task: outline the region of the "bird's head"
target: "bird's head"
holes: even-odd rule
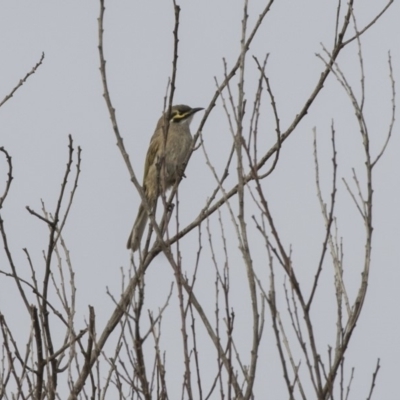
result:
[[[193,118],[194,114],[201,110],[203,110],[203,108],[192,108],[186,105],[174,105],[171,109],[170,119],[170,123],[187,124],[189,125]]]

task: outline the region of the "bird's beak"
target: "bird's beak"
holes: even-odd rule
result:
[[[204,108],[193,108],[192,107],[191,112],[192,115],[198,112],[199,111],[204,110]]]

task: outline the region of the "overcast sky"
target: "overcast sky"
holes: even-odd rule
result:
[[[31,276],[21,248],[27,247],[38,270],[43,268],[42,250],[46,248],[48,230],[42,222],[27,213],[27,205],[40,212],[42,199],[50,211],[54,210],[68,154],[68,134],[72,135],[75,145],[82,147],[82,173],[75,201],[64,233],[76,274],[78,314],[77,325],[83,326],[88,304],[95,306],[99,333],[114,307],[106,292],[107,287],[118,297],[121,283],[120,267],[128,268],[130,253],[124,248],[140,201],[119,152],[103,97],[99,68],[97,23],[99,4],[95,0],[59,2],[3,1],[0,5],[0,101],[45,53],[43,65],[0,110],[0,143],[13,157],[14,181],[2,212],[16,263],[23,276]],[[322,184],[328,201],[330,185],[330,125],[334,119],[337,133],[339,172],[339,229],[345,241],[346,274],[353,277],[355,289],[360,280],[360,262],[363,249],[363,225],[340,178],[351,180],[353,166],[363,175],[362,147],[351,104],[339,84],[331,76],[316,103],[286,144],[277,171],[264,184],[287,245],[292,245],[298,271],[304,270],[304,286],[310,285],[319,249],[323,240],[323,222],[316,199],[312,153],[312,128],[316,127],[320,143],[321,171],[325,176]],[[133,166],[140,181],[147,146],[161,112],[168,79],[171,73],[174,16],[170,1],[130,1],[120,0],[106,3],[104,43],[110,91],[122,135]],[[374,173],[375,197],[373,261],[366,303],[351,343],[347,363],[348,368],[356,366],[353,399],[364,398],[378,357],[382,367],[378,377],[375,399],[391,399],[397,393],[400,352],[399,284],[400,280],[400,190],[399,131],[396,125],[387,152]],[[282,128],[287,128],[312,90],[324,66],[315,54],[322,52],[321,43],[332,48],[336,3],[317,0],[291,1],[277,1],[248,53],[262,59],[269,52],[268,72],[280,111]],[[231,68],[239,53],[243,2],[229,0],[182,1],[177,84],[175,102],[197,107],[207,107],[215,90],[215,78],[223,80],[223,56]],[[382,19],[362,37],[366,80],[366,112],[374,155],[378,152],[385,139],[391,111],[387,58],[391,50],[395,80],[400,81],[400,5],[396,1]],[[192,158],[179,192],[183,224],[196,217],[215,184],[200,149]],[[219,102],[203,131],[206,146],[218,170],[223,169],[231,137],[222,107]],[[174,276],[165,258],[159,255],[148,274],[146,308],[156,310],[164,301]],[[255,387],[260,399],[272,391],[278,398],[286,398],[278,356],[274,351],[275,340],[269,331],[265,337],[266,378]],[[0,275],[0,309],[15,327],[26,327],[17,316],[22,307],[12,281]],[[339,56],[339,62],[358,94],[360,77],[355,41]],[[215,274],[211,264],[205,262],[200,268],[200,290],[212,316]],[[358,27],[364,27],[384,6],[384,1],[355,2]],[[253,60],[247,59],[246,91],[251,105],[258,76]],[[264,5],[263,0],[250,1],[249,26],[253,25]],[[179,330],[169,330],[167,318],[165,332],[169,346],[179,346]],[[246,309],[239,297],[233,300],[240,321],[246,321]],[[198,237],[194,232],[182,241],[186,249],[196,248]],[[4,186],[6,162],[0,157],[0,192]],[[185,268],[191,271],[195,257],[189,251]],[[322,306],[318,318],[335,322]],[[232,260],[233,281],[242,264]],[[0,270],[8,268],[4,253],[0,251]],[[202,115],[197,115],[191,127],[195,131]],[[333,289],[329,274],[326,281],[328,291]],[[263,126],[270,127],[273,138],[273,124],[265,120]],[[334,336],[323,338],[330,344],[334,344]],[[266,326],[271,325],[268,312]],[[237,243],[231,246],[237,252]]]

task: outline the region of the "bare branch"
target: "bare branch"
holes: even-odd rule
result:
[[[4,105],[15,93],[28,79],[31,75],[33,75],[36,71],[41,65],[43,61],[45,56],[44,52],[43,52],[39,60],[36,64],[32,69],[32,70],[27,73],[12,90],[9,94],[5,96],[5,97],[0,103],[0,107]]]

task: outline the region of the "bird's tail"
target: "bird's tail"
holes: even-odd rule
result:
[[[136,251],[139,247],[146,225],[148,217],[147,213],[142,204],[141,204],[139,208],[138,214],[137,216],[127,243],[127,248],[133,250],[131,251]]]

